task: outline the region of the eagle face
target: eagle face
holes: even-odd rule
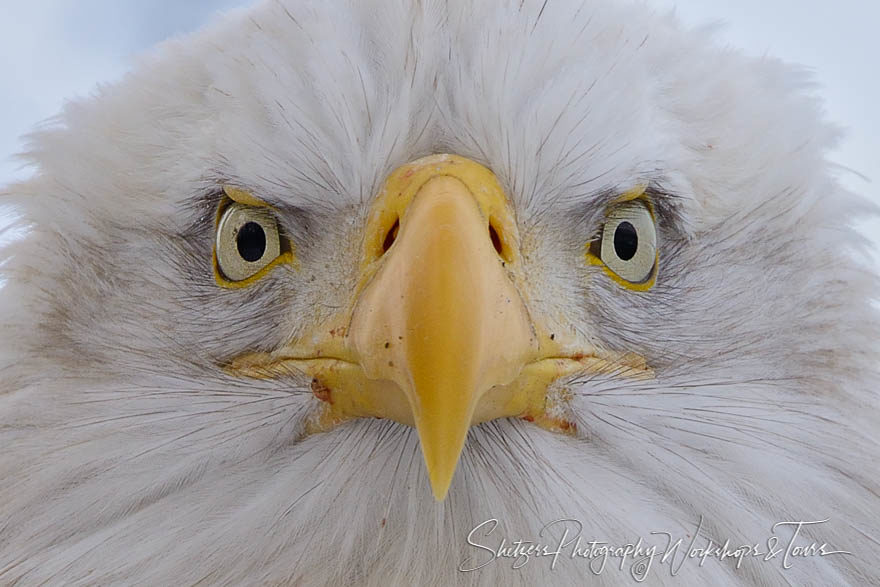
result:
[[[702,565],[654,565],[649,574],[655,584],[868,583],[878,578],[877,420],[874,279],[851,257],[859,241],[848,226],[866,204],[837,185],[824,155],[834,139],[800,73],[771,59],[749,60],[638,6],[612,3],[333,1],[321,3],[267,2],[185,39],[166,43],[119,83],[68,106],[57,125],[34,134],[29,156],[39,173],[5,192],[30,232],[3,249],[4,294],[0,308],[0,577],[4,582],[392,584],[625,582],[632,579],[629,563],[598,570],[581,560],[487,558],[503,539],[559,541],[546,525],[561,519],[575,521],[583,539],[622,544],[669,534],[739,544],[765,543],[778,522],[828,520],[802,529],[798,539],[853,554],[805,557],[786,569],[777,560],[708,558]]]

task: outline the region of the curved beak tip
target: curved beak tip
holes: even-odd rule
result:
[[[447,450],[433,452],[423,444],[422,449],[433,495],[438,502],[445,500],[452,482],[457,467],[461,449],[456,450],[450,446]]]
[[[416,418],[415,426],[419,437],[421,450],[434,497],[438,501],[443,501],[447,495],[458,465],[467,437],[470,420],[469,414],[459,414],[452,417],[437,417],[450,410],[444,410],[432,416],[429,412]]]
[[[452,474],[440,478],[438,475],[431,475],[431,484],[433,496],[437,502],[443,502],[448,494],[452,479]]]

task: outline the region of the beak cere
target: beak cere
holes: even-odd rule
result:
[[[520,417],[551,430],[572,433],[575,425],[567,415],[570,392],[554,382],[567,375],[589,372],[643,377],[652,375],[640,357],[627,353],[611,353],[595,348],[570,328],[563,332],[548,327],[546,321],[531,316],[520,288],[527,282],[519,258],[519,237],[512,208],[497,180],[490,170],[468,159],[452,155],[434,155],[410,163],[392,172],[373,204],[366,225],[359,281],[348,306],[295,340],[271,352],[245,353],[225,366],[230,374],[267,378],[300,372],[312,377],[312,391],[323,403],[308,425],[308,432],[323,432],[351,418],[374,417],[390,419],[416,427],[435,499],[445,499],[471,425],[501,417]]]
[[[449,487],[478,403],[490,388],[512,382],[537,349],[526,308],[504,267],[505,263],[492,241],[488,211],[493,208],[509,214],[504,199],[483,208],[473,192],[487,188],[468,179],[444,174],[429,174],[420,185],[412,185],[413,197],[400,216],[398,235],[385,255],[384,262],[360,296],[352,318],[349,334],[355,355],[368,378],[393,381],[404,392],[417,429],[435,497],[443,500]],[[501,190],[494,190],[488,197],[498,197]],[[472,166],[476,163],[460,161],[459,165]],[[507,218],[498,224],[513,225]]]

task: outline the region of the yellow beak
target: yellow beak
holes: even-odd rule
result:
[[[489,222],[471,191],[477,187],[445,174],[429,178],[420,187],[399,221],[399,233],[380,270],[362,293],[354,312],[349,333],[357,357],[368,378],[394,381],[404,392],[411,410],[436,499],[444,499],[451,481],[479,400],[491,387],[508,384],[516,377],[536,347],[525,306],[507,274],[490,235]]]

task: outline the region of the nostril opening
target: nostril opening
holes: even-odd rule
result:
[[[489,234],[494,247],[496,251],[500,256],[504,257],[503,252],[503,245],[499,235],[494,225],[490,221],[489,228]]]
[[[399,217],[394,223],[387,233],[383,242],[383,254],[387,252],[393,244],[395,240],[399,230]]]

